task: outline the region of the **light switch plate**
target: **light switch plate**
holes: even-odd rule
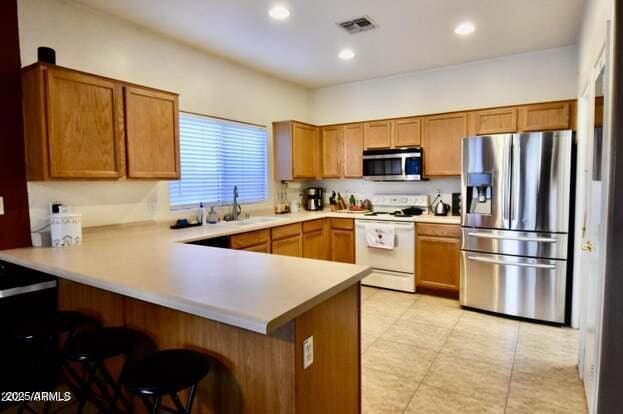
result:
[[[4,215],[5,214],[4,207],[4,201],[2,196],[0,196],[0,215]]]
[[[303,341],[303,368],[305,369],[309,367],[314,361],[313,342],[313,336],[310,336]]]

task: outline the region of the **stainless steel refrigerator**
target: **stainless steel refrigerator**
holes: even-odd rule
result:
[[[460,302],[465,306],[516,316],[565,324],[568,282],[568,269],[573,135],[571,130],[482,136],[464,138],[462,144],[462,237]]]

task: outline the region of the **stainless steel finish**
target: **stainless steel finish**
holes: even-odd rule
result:
[[[310,187],[305,190],[305,208],[310,211],[317,211],[323,209],[323,199],[324,189],[320,187]]]
[[[506,230],[478,229],[468,228],[463,227],[462,230],[462,250],[474,252],[481,252],[499,254],[506,254],[518,256],[558,259],[565,260],[568,256],[568,237],[566,234],[552,233],[542,233],[522,232]]]
[[[35,292],[56,287],[58,282],[54,281],[48,281],[30,285],[0,290],[0,298],[5,298],[18,295]]]
[[[473,137],[464,138],[462,142],[462,186],[461,197],[463,205],[462,212],[462,226],[493,228],[508,228],[510,224],[509,210],[510,170],[512,139],[511,133],[502,135]],[[484,173],[491,174],[492,189],[491,194],[491,214],[480,214],[470,213],[471,194],[468,194],[468,176],[474,173]]]
[[[568,233],[569,215],[572,131],[554,131],[546,132],[515,134],[513,138],[512,185],[511,206],[511,229],[515,230]]]
[[[463,139],[462,190],[463,207],[462,216],[462,247],[460,300],[463,305],[512,315],[561,323],[565,323],[569,222],[572,137],[572,131],[555,131],[515,134],[504,134]]]
[[[566,261],[562,260],[539,259],[467,252],[463,251],[461,255],[461,276],[460,299],[462,305],[510,315],[559,323],[565,323],[565,306],[567,275]]]
[[[374,159],[400,159],[402,174],[392,175],[364,175],[363,178],[372,181],[422,181],[422,174],[406,174],[406,163],[408,158],[421,158],[423,153],[419,152],[390,153],[386,154],[367,155],[363,154],[363,161]]]

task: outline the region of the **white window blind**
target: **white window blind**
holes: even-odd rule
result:
[[[211,205],[224,205],[231,204],[233,197],[233,186],[238,186],[240,203],[255,203],[267,200],[267,128],[192,114],[180,112],[180,148],[181,180],[169,182],[169,193],[170,205],[172,209],[195,207],[201,202]]]

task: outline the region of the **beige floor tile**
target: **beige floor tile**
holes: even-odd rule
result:
[[[483,335],[478,332],[471,332],[454,330],[449,336],[445,344],[441,350],[442,353],[447,354],[454,355],[458,357],[483,361],[488,361],[501,364],[509,368],[513,366],[516,344],[516,339],[512,337],[503,337],[488,335]]]
[[[364,369],[370,368],[371,369],[390,372],[406,380],[419,383],[425,375],[437,353],[435,350],[414,345],[389,341],[381,337],[370,346],[363,357],[363,365]]]
[[[494,405],[504,405],[506,398],[512,369],[502,364],[496,364],[491,362],[460,358],[449,354],[440,353],[423,380],[424,384],[440,388],[449,392],[455,392],[473,398],[485,401]]]
[[[458,300],[438,297],[434,296],[426,295],[421,295],[420,301],[426,303],[430,304],[434,306],[441,306],[450,308],[455,309],[461,309],[461,306]]]
[[[361,296],[364,300],[381,291],[381,289],[366,286],[362,286],[361,289]]]
[[[419,384],[413,381],[407,381],[394,373],[368,368],[363,370],[362,379],[362,409],[363,413],[373,413],[377,414],[386,413],[402,413],[407,406]]]
[[[432,304],[423,298],[415,303],[405,312],[401,315],[401,319],[406,320],[415,321],[426,324],[448,328],[453,328],[461,317],[464,311],[460,309]]]
[[[449,328],[422,323],[418,320],[412,320],[401,318],[384,332],[380,337],[386,340],[414,345],[435,350],[440,350],[452,330]]]
[[[416,297],[413,295],[405,293],[401,293],[383,290],[366,299],[364,307],[365,310],[380,314],[391,316],[400,316],[416,302]]]
[[[584,392],[583,388],[579,379],[573,384],[566,382],[556,380],[555,378],[534,376],[518,372],[513,372],[509,395],[507,404],[508,412],[521,413],[585,413],[587,408]]]
[[[515,340],[518,334],[519,327],[519,323],[514,320],[471,311],[464,311],[463,315],[456,325],[455,330],[470,333],[475,333],[493,336],[510,340]]]
[[[425,384],[421,384],[407,408],[405,414],[499,414],[504,413],[504,404],[493,404],[463,395],[428,386]]]

